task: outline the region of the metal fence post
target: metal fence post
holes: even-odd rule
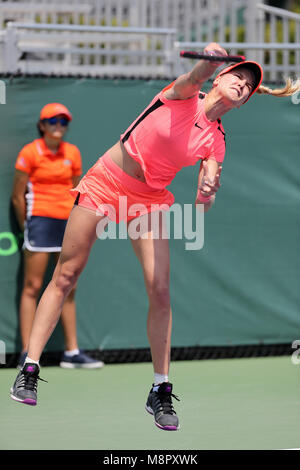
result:
[[[245,33],[245,42],[252,43],[253,43],[257,42],[256,29],[256,20],[257,10],[256,1],[251,0],[247,2],[245,20],[246,29]],[[248,51],[247,58],[249,60],[256,60],[256,54],[254,49]]]
[[[6,33],[4,41],[4,63],[5,71],[11,73],[15,73],[17,70],[18,53],[17,44],[17,35],[15,27],[13,22],[9,22],[7,25]]]
[[[136,27],[140,26],[139,23],[139,12],[137,2],[137,0],[131,0],[130,4],[129,13],[129,26],[132,27]]]

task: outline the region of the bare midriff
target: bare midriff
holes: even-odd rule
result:
[[[132,158],[128,153],[123,143],[120,141],[110,148],[108,152],[110,157],[125,173],[138,180],[143,182],[147,182],[146,181],[143,171],[139,163]]]

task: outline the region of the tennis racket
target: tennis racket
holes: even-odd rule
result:
[[[198,60],[202,59],[215,62],[241,62],[245,61],[245,57],[241,55],[233,55],[223,56],[213,55],[191,51],[180,51],[180,56],[184,58],[198,59]]]

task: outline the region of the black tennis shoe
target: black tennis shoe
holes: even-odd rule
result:
[[[179,422],[176,413],[173,408],[172,397],[179,401],[178,397],[172,393],[172,384],[168,382],[163,383],[155,386],[153,385],[150,391],[146,405],[146,409],[150,414],[154,415],[154,420],[156,425],[161,429],[169,431],[174,431],[179,429]]]
[[[39,373],[40,369],[38,365],[34,363],[25,363],[23,367],[18,374],[15,381],[13,386],[10,391],[10,395],[12,399],[25,404],[33,406],[37,405],[37,381],[40,380],[45,381],[39,377]]]

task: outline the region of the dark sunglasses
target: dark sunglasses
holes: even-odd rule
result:
[[[61,126],[65,127],[69,124],[69,120],[68,119],[63,117],[61,118],[56,117],[52,117],[48,119],[43,120],[49,123],[51,125],[55,125],[59,122],[61,125]]]

